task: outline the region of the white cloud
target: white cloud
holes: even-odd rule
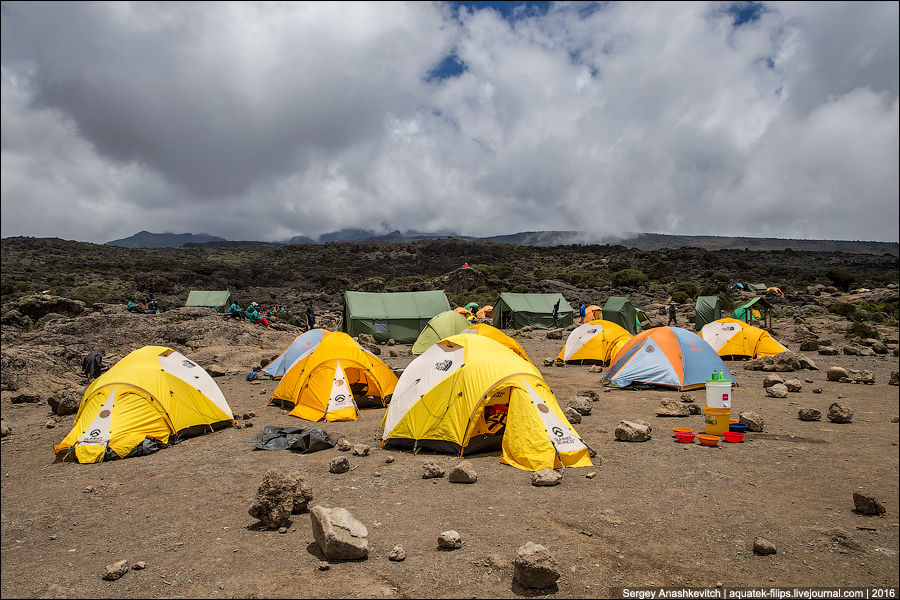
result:
[[[469,11],[428,3],[294,4],[4,3],[2,18],[2,235],[54,236],[103,242],[140,231],[206,232],[231,239],[279,240],[349,227],[448,230],[482,236],[529,230],[583,230],[599,235],[628,231],[695,234],[898,240],[898,23],[896,3],[769,4],[758,20],[735,27],[725,4],[608,4],[587,15],[583,4],[556,4],[545,14],[509,21],[490,10]],[[451,51],[467,68],[459,77],[429,81],[428,73]]]

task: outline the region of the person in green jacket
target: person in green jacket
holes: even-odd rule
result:
[[[240,320],[243,320],[247,318],[246,314],[236,302],[233,302],[225,314],[226,318],[236,318]]]
[[[266,318],[261,316],[258,310],[259,305],[255,302],[252,302],[248,308],[246,312],[246,317],[253,323],[258,323],[264,325],[267,329],[270,328],[270,324]]]

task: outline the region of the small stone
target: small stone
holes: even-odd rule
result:
[[[143,561],[139,561],[133,566],[133,570],[142,570],[146,568],[146,563]]]
[[[395,460],[393,456],[392,455],[388,455],[385,459],[385,463],[387,463],[389,464],[394,462]]]
[[[672,399],[662,399],[657,409],[657,416],[662,417],[685,417],[690,415],[690,411],[687,406],[687,405]]]
[[[117,580],[123,576],[128,572],[129,568],[127,560],[121,560],[111,565],[107,565],[101,577],[105,580],[112,581]]]
[[[815,388],[811,391],[816,394],[820,394],[824,392],[823,391],[822,388]]]
[[[562,474],[552,469],[546,469],[534,472],[532,476],[532,485],[538,487],[545,487],[559,485],[562,479]]]
[[[569,423],[574,424],[580,424],[582,420],[582,414],[575,409],[571,407],[567,407],[563,412]]]
[[[336,446],[339,451],[348,451],[353,447],[343,436],[337,441]]]
[[[405,551],[402,546],[398,544],[394,546],[393,550],[389,554],[388,558],[392,561],[397,562],[401,562],[405,560],[406,556]]]
[[[438,464],[433,461],[429,460],[423,464],[423,472],[422,479],[441,478],[445,476],[445,471]]]
[[[349,458],[341,456],[343,457],[337,457],[331,460],[329,464],[329,470],[331,473],[340,474],[348,472],[350,468]]]
[[[461,539],[458,533],[454,530],[443,531],[439,536],[438,541],[439,547],[450,549],[459,549],[462,545]]]
[[[287,527],[286,527],[283,526],[278,529],[278,533],[281,534],[286,534],[288,530]]]
[[[753,411],[740,412],[739,418],[739,422],[748,424],[747,430],[753,432],[762,432],[765,424],[764,419],[757,413]]]
[[[616,439],[628,442],[643,442],[651,439],[651,432],[650,428],[642,424],[635,422],[622,420],[618,423],[614,432]]]
[[[586,478],[591,479],[595,478],[596,476],[596,472],[593,472],[593,471],[586,474]]]
[[[318,570],[321,571],[326,571],[330,570],[330,565],[328,562],[324,561],[320,561],[317,565]]]
[[[753,549],[754,553],[761,555],[775,554],[777,550],[774,544],[773,544],[764,538],[758,536],[754,541],[753,545]]]
[[[514,563],[514,578],[521,586],[531,589],[545,589],[554,585],[561,576],[555,560],[544,546],[529,541],[518,548]]]
[[[851,423],[853,416],[853,410],[836,402],[829,407],[827,414],[827,418],[834,423]]]
[[[880,502],[871,495],[860,492],[853,492],[853,498],[856,511],[862,514],[873,515],[883,514],[887,511],[881,502]]]
[[[765,388],[766,394],[767,396],[777,398],[786,398],[788,395],[788,390],[787,386],[783,383],[777,383],[769,387]]]
[[[449,475],[449,481],[452,483],[465,483],[469,484],[477,482],[477,475],[471,462],[469,461],[464,461],[452,469]]]
[[[798,410],[798,418],[803,421],[819,421],[821,418],[821,412],[818,410],[810,408],[806,408]]]
[[[352,446],[351,453],[354,455],[363,457],[368,455],[370,450],[370,446],[363,444],[355,444]]]

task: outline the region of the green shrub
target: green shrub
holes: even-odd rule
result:
[[[522,294],[529,293],[530,290],[529,290],[528,286],[524,285],[517,285],[513,287],[512,292],[514,293],[518,293]]]
[[[677,291],[672,293],[671,297],[673,302],[677,304],[682,304],[687,302],[688,298],[687,294],[682,291]]]
[[[698,295],[698,289],[696,285],[692,282],[686,281],[681,282],[677,283],[673,290],[673,293],[681,291],[685,293],[688,297],[692,298],[696,298]]]
[[[717,294],[720,301],[721,310],[730,312],[735,308],[735,304],[727,292]]]
[[[614,273],[612,277],[613,284],[620,287],[639,287],[647,283],[648,279],[646,275],[640,271],[635,269],[624,269]]]
[[[834,286],[845,292],[849,290],[849,285],[855,281],[853,274],[839,267],[831,267],[825,271],[825,277],[829,279]]]
[[[880,340],[880,335],[877,330],[866,324],[861,322],[854,322],[848,330],[846,335],[849,337],[856,337],[865,339],[872,338]]]
[[[836,302],[826,308],[829,313],[838,315],[843,317],[850,318],[856,316],[857,312],[856,306],[854,304],[841,302]]]

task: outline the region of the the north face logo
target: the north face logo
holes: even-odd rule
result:
[[[448,371],[453,364],[451,360],[445,360],[435,364],[435,370]]]

